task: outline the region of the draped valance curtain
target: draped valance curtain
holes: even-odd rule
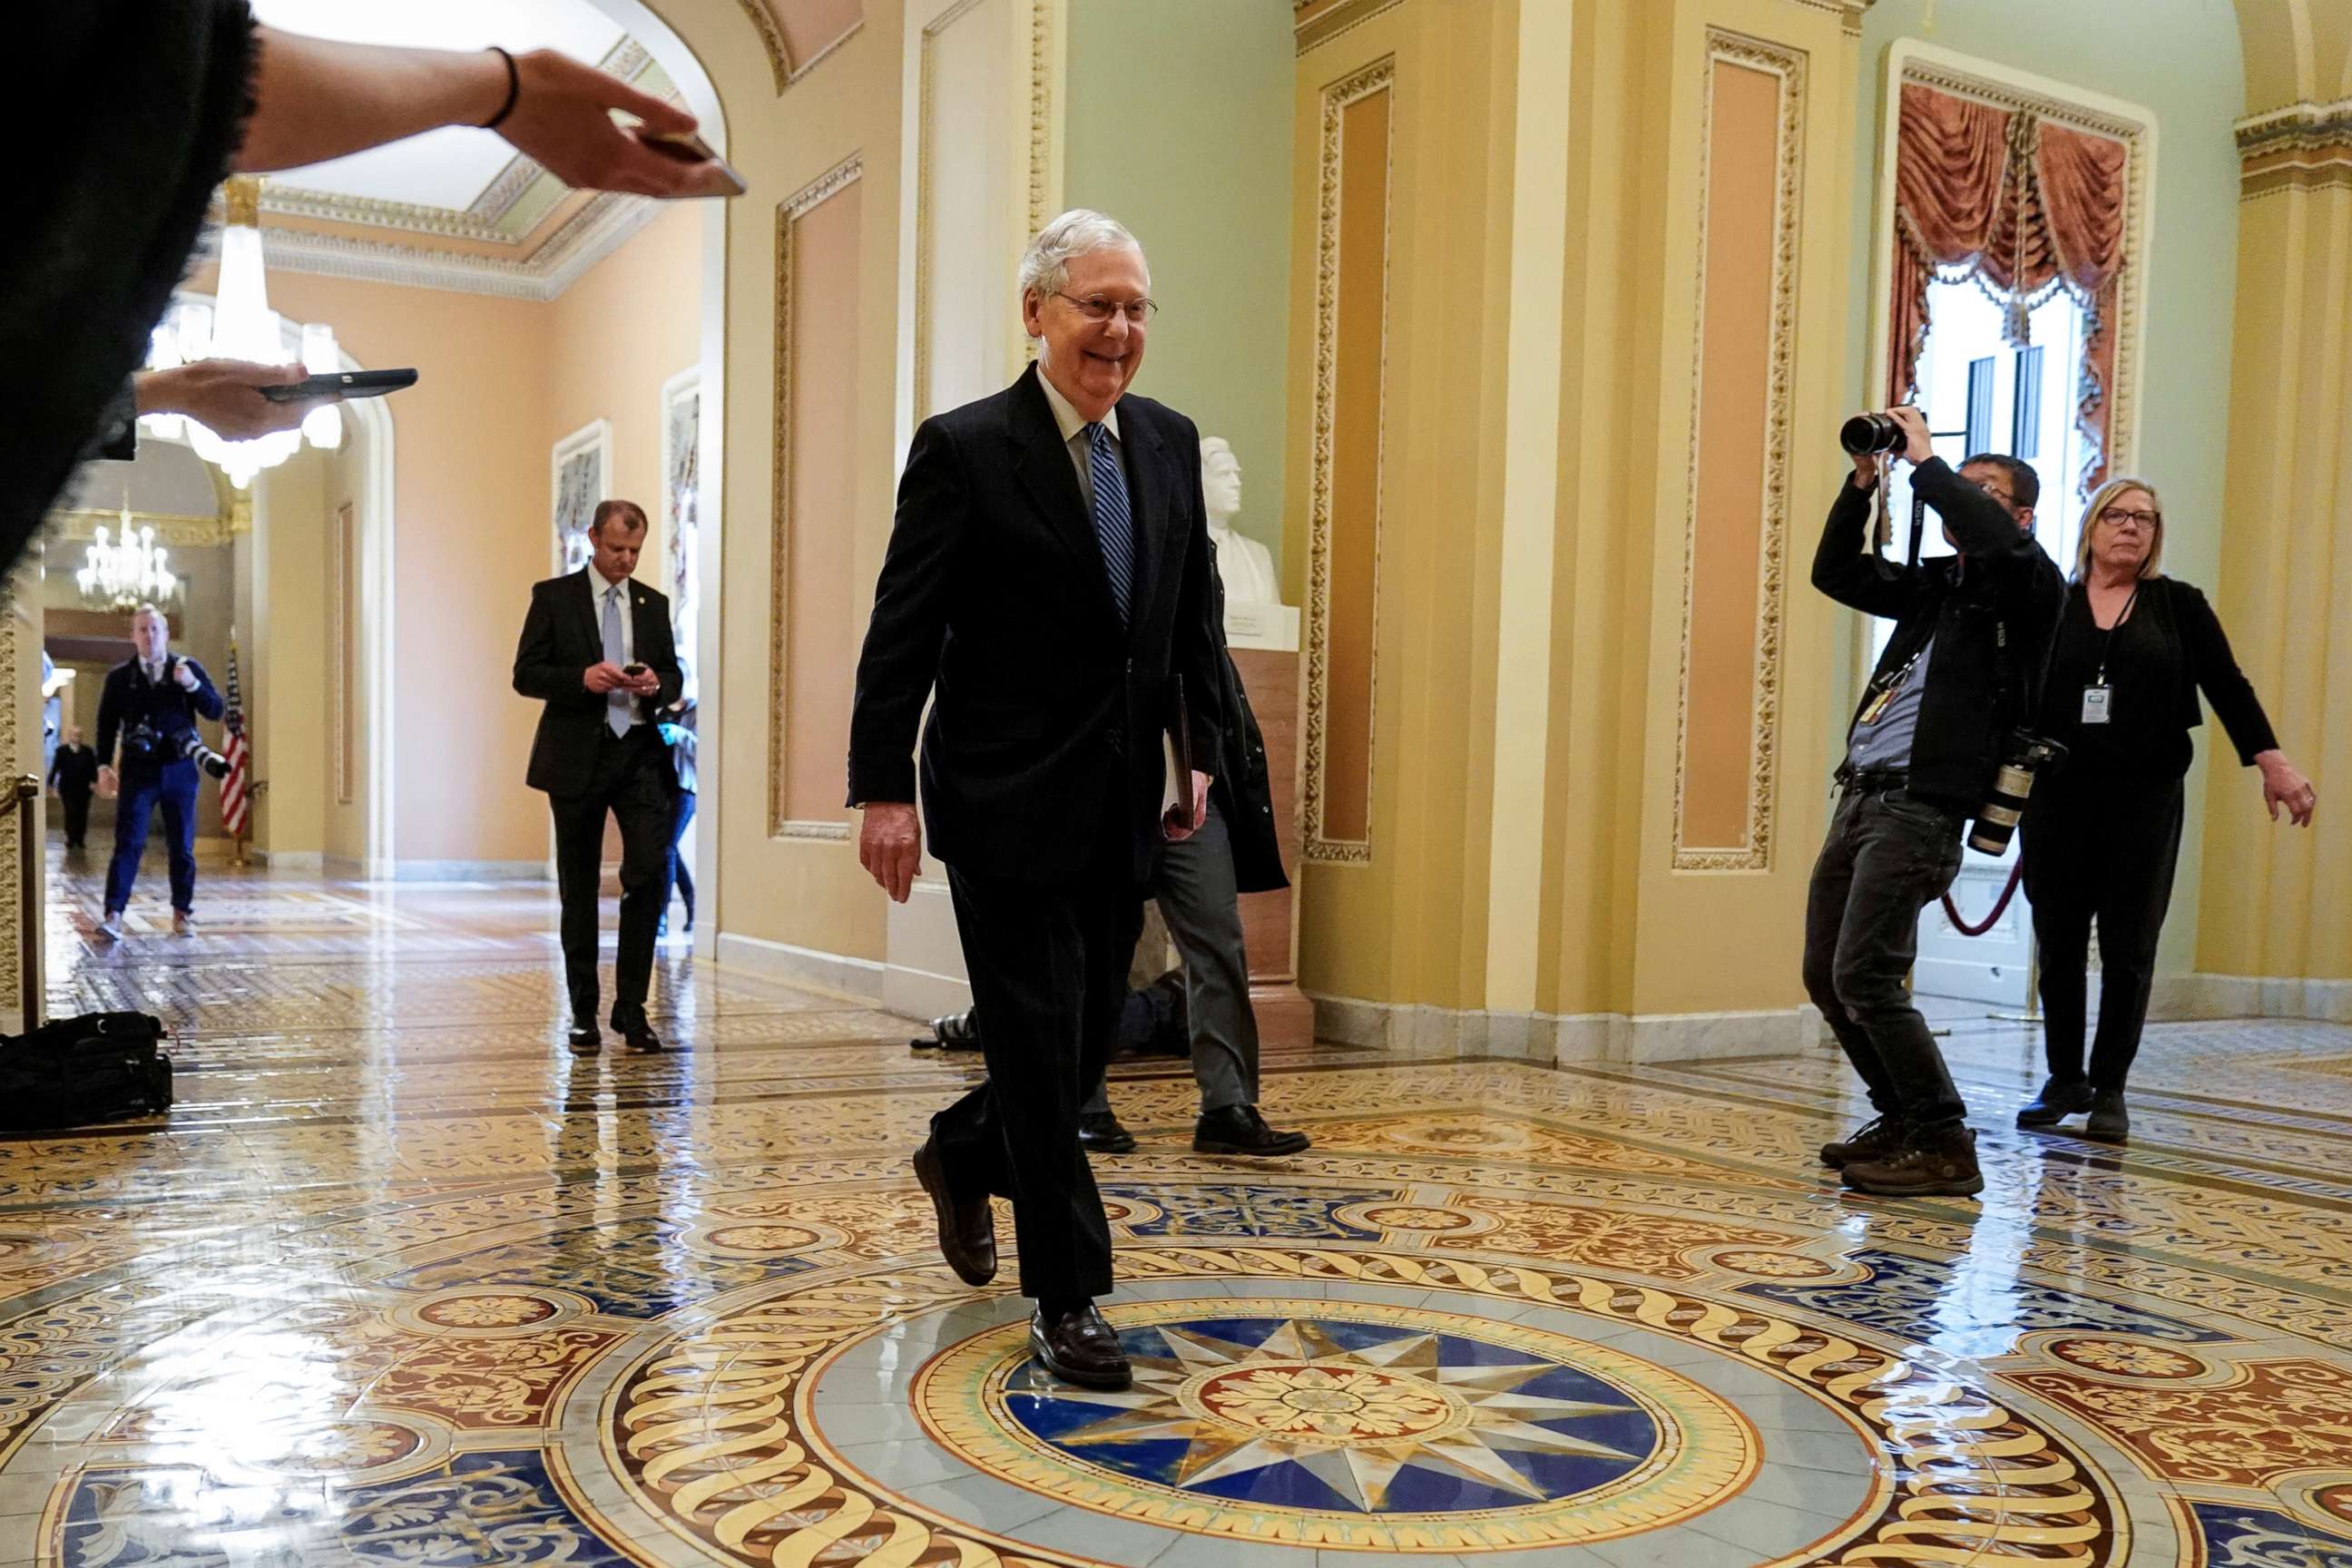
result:
[[[2126,266],[2128,147],[2118,139],[2073,128],[2026,110],[2005,109],[1916,83],[1904,83],[1900,94],[1888,391],[1892,402],[1908,402],[1916,394],[1916,368],[1928,329],[1928,286],[1933,278],[1971,278],[2004,306],[2011,342],[2026,345],[2030,310],[2061,289],[2079,301],[2087,319],[2074,415],[2094,452],[2077,483],[2085,494],[2107,474],[2121,279]]]

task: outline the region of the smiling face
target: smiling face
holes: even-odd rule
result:
[[[1143,361],[1146,324],[1128,320],[1123,309],[1109,310],[1107,321],[1096,321],[1074,300],[1107,300],[1122,307],[1149,297],[1149,273],[1139,250],[1125,247],[1087,253],[1069,260],[1065,286],[1055,293],[1029,292],[1023,300],[1024,328],[1040,344],[1039,369],[1084,419],[1098,423],[1131,384]]]

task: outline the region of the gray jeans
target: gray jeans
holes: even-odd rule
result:
[[[1949,888],[1960,866],[1962,818],[1897,789],[1864,793],[1849,788],[1841,798],[1810,884],[1803,962],[1803,981],[1881,1113],[1898,1115],[1929,1134],[1958,1128],[1967,1111],[1934,1037],[1905,984],[1916,957],[1917,923],[1920,911]]]
[[[1188,839],[1160,847],[1152,894],[1182,960],[1192,1061],[1204,1113],[1257,1101],[1259,1039],[1250,999],[1247,963],[1228,827],[1213,805],[1202,828]],[[1110,1110],[1106,1084],[1098,1082],[1082,1111],[1096,1114]]]

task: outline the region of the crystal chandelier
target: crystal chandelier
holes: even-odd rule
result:
[[[264,363],[284,363],[281,317],[268,306],[258,214],[259,181],[240,175],[223,185],[226,220],[221,231],[215,304],[176,303],[152,334],[147,368],[166,369],[208,358],[229,358]],[[292,458],[305,438],[325,450],[341,445],[342,431],[341,409],[329,405],[311,411],[299,428],[243,441],[226,441],[199,423],[175,415],[148,416],[142,425],[160,439],[184,439],[200,458],[224,469],[236,488],[247,489],[256,474]],[[313,374],[341,371],[341,354],[331,325],[310,322],[300,329],[301,363]]]
[[[110,542],[107,527],[97,527],[94,542],[85,547],[84,563],[76,574],[76,582],[85,602],[102,608],[128,611],[143,603],[163,604],[178,596],[179,580],[167,564],[167,551],[155,545],[152,526],[133,526],[126,489],[120,515],[120,536]]]

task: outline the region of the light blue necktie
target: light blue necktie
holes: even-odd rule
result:
[[[1102,423],[1091,423],[1085,426],[1088,443],[1094,523],[1117,610],[1123,628],[1129,624],[1133,592],[1134,548],[1132,517],[1122,468],[1115,442]]]
[[[625,648],[621,622],[618,592],[609,589],[605,593],[601,631],[604,658],[617,667],[625,663]],[[608,709],[607,723],[616,737],[625,737],[633,722],[633,699],[627,692],[616,689],[607,695]]]

